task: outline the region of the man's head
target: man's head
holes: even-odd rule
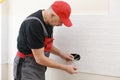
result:
[[[53,10],[59,17],[61,21],[64,25],[68,27],[72,26],[72,24],[69,18],[71,13],[71,8],[69,4],[63,1],[56,1],[51,5],[53,6],[51,6]]]
[[[63,1],[55,1],[47,11],[47,14],[50,15],[46,18],[48,18],[47,21],[50,25],[55,26],[61,26],[63,24],[68,27],[72,26],[72,24],[69,18],[71,13],[71,8],[69,4]]]

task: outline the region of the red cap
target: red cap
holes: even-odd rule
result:
[[[53,6],[51,6],[54,11],[60,18],[63,24],[68,27],[72,26],[72,23],[70,19],[69,19],[71,12],[71,8],[69,4],[63,1],[56,1],[51,5]]]

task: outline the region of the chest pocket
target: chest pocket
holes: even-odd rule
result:
[[[45,44],[45,51],[50,52],[51,48],[52,48],[53,42],[54,39],[52,38],[45,37],[44,46]]]

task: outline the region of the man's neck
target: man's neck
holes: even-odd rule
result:
[[[47,20],[47,15],[46,10],[43,10],[42,13],[43,19],[46,24],[48,23]]]

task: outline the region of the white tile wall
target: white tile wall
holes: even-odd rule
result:
[[[74,15],[71,17],[74,25],[73,24],[72,28],[67,28],[63,27],[58,29],[57,27],[55,30],[55,44],[59,47],[64,51],[69,52],[76,52],[80,54],[81,56],[81,60],[79,64],[79,68],[81,72],[95,73],[105,75],[116,76],[120,76],[120,63],[119,65],[120,59],[120,17],[106,16],[88,16],[90,15],[86,16]]]

